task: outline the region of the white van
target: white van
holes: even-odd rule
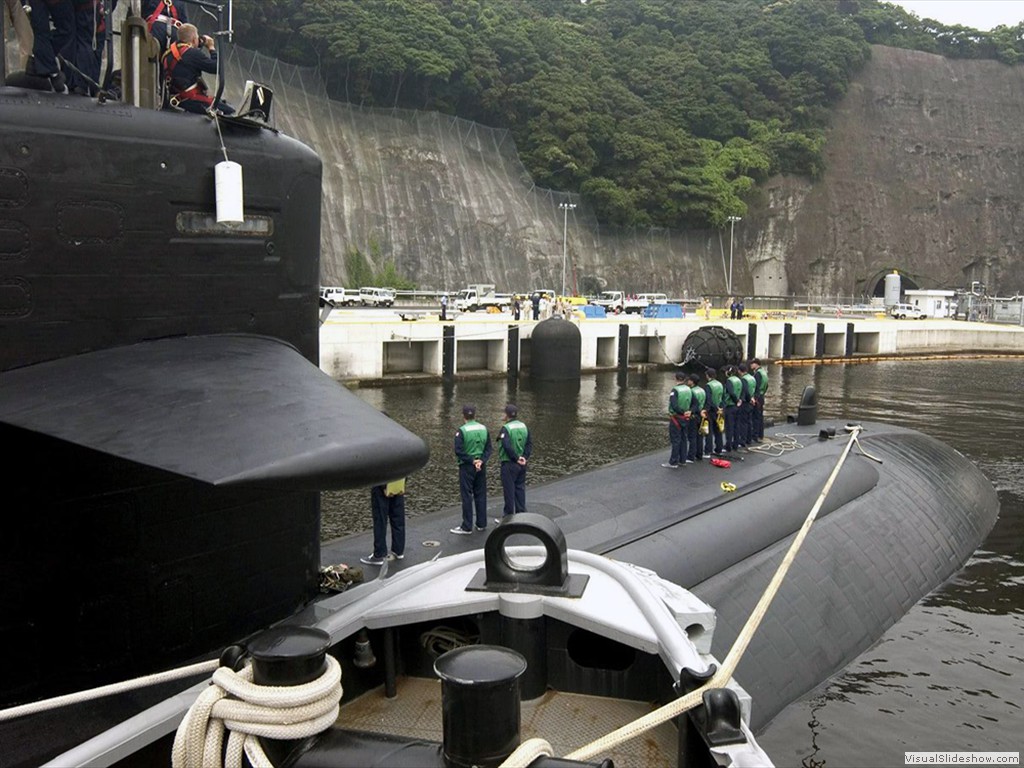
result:
[[[353,289],[346,289],[342,287],[321,287],[320,294],[321,304],[328,303],[335,307],[342,306],[353,306],[361,303],[361,298],[360,291]]]
[[[360,297],[360,301],[363,306],[388,307],[393,306],[395,299],[395,293],[392,289],[372,287],[364,287],[359,290]]]
[[[889,315],[897,319],[923,319],[927,317],[925,311],[915,305],[903,303],[891,305],[889,311]]]

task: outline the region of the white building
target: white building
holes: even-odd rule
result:
[[[951,290],[916,290],[910,289],[905,291],[906,301],[921,309],[930,317],[948,317],[951,313],[951,305],[955,292]]]

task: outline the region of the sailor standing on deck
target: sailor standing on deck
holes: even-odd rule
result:
[[[720,417],[724,428],[724,404],[725,392],[723,384],[717,378],[717,371],[710,367],[705,373],[706,381],[703,388],[706,393],[706,399],[705,406],[709,423],[709,431],[705,438],[704,454],[710,456],[713,452],[714,456],[721,456],[723,449],[723,439],[724,429],[719,426]]]
[[[725,393],[725,423],[726,427],[725,452],[733,452],[739,448],[738,435],[739,418],[738,409],[742,399],[743,383],[737,375],[735,366],[729,366],[726,371],[727,377],[724,385]]]
[[[74,6],[70,0],[29,0],[26,4],[30,23],[34,37],[33,42],[32,56],[27,66],[26,73],[47,78],[52,90],[58,93],[68,93],[66,77],[59,67],[57,57],[72,40],[74,33]],[[54,26],[51,31],[51,20]]]
[[[755,381],[755,401],[752,416],[752,436],[753,442],[760,443],[764,436],[764,409],[765,399],[769,384],[768,374],[765,369],[761,367],[759,359],[755,358],[750,361],[750,369]]]
[[[492,450],[487,427],[475,420],[476,412],[475,406],[466,404],[462,409],[464,423],[455,434],[454,443],[454,451],[459,463],[459,480],[462,510],[462,524],[451,529],[451,533],[466,535],[473,532],[473,514],[475,506],[476,530],[485,530],[487,525],[486,463],[491,454]]]
[[[754,378],[749,372],[746,364],[739,364],[740,378],[743,384],[743,398],[740,405],[740,421],[738,429],[738,435],[741,447],[745,447],[752,442],[752,418],[756,389],[756,382]]]
[[[698,377],[692,374],[687,377],[686,382],[691,389],[692,399],[691,417],[688,426],[688,453],[687,458],[691,461],[701,461],[704,457],[704,438],[700,430],[702,424],[707,417],[707,412],[705,408],[706,398],[706,391],[698,385]]]
[[[360,562],[369,565],[382,565],[389,557],[398,560],[404,559],[405,537],[405,478],[390,483],[373,486],[371,490],[371,508],[373,524],[373,552],[369,555],[360,558]],[[387,547],[387,529],[390,523],[392,548],[389,555]]]
[[[690,419],[692,404],[692,392],[689,386],[684,383],[686,375],[683,371],[676,371],[675,376],[677,383],[670,392],[668,405],[669,423],[669,435],[671,450],[669,462],[661,464],[666,468],[677,468],[682,463],[693,463],[686,458],[689,451],[686,437],[687,423]]]
[[[499,456],[501,463],[501,479],[504,501],[503,516],[526,512],[525,493],[525,482],[528,460],[532,453],[532,438],[526,425],[518,417],[518,407],[514,404],[510,403],[505,406],[504,412],[507,420],[503,425],[497,439]]]

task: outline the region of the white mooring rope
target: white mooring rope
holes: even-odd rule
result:
[[[156,685],[195,675],[204,674],[216,669],[219,662],[215,659],[133,679],[17,706],[0,711],[0,722],[62,707],[76,704],[149,686]]]
[[[584,761],[605,753],[619,745],[682,714],[701,703],[704,692],[711,689],[724,687],[731,677],[778,590],[854,444],[861,429],[857,426],[848,428],[850,438],[820,494],[765,591],[758,602],[721,666],[707,683],[699,688],[620,728],[566,755],[565,759]],[[524,768],[540,754],[552,755],[551,745],[541,739],[530,739],[523,743],[501,764],[500,768]]]
[[[172,768],[203,768],[220,765],[225,728],[230,732],[223,764],[229,768],[241,768],[243,751],[253,768],[273,768],[256,737],[282,740],[299,739],[314,735],[330,727],[337,718],[342,694],[340,665],[332,656],[326,655],[327,668],[319,678],[303,685],[291,686],[261,686],[253,683],[251,665],[237,673],[226,667],[220,667],[213,674],[212,685],[197,698],[181,723],[175,736],[172,755]]]

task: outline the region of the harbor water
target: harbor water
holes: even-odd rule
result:
[[[785,710],[760,735],[759,741],[780,766],[903,766],[905,751],[1020,751],[1020,725],[1024,720],[1024,464],[1020,395],[1024,388],[1024,360],[967,360],[933,362],[898,361],[856,365],[769,367],[771,384],[767,413],[778,421],[795,412],[805,384],[815,384],[819,398],[819,421],[872,420],[902,424],[943,440],[974,461],[996,486],[1001,504],[1000,518],[986,541],[958,574],[919,603],[876,644],[833,679]],[[665,407],[673,376],[669,370],[645,373],[584,375],[578,386],[532,384],[525,378],[516,387],[501,379],[465,381],[453,385],[425,384],[356,390],[358,395],[425,439],[432,449],[429,464],[408,481],[407,513],[411,517],[449,507],[457,522],[458,487],[452,444],[464,403],[475,403],[479,418],[496,434],[505,402],[514,401],[533,433],[534,449],[528,479],[528,487],[657,449],[668,455]],[[368,491],[324,494],[324,538],[370,528]],[[489,503],[501,507],[498,472],[489,472]]]

